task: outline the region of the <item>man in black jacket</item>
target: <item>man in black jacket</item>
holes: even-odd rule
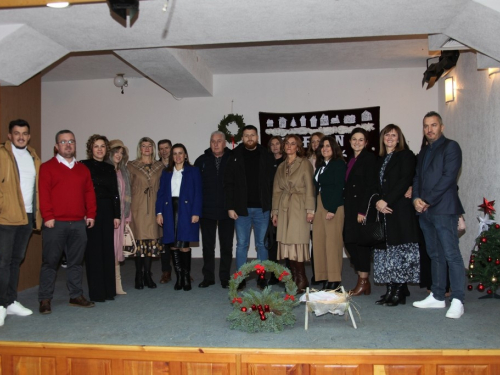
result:
[[[254,235],[257,252],[257,258],[262,261],[268,259],[268,252],[264,245],[264,239],[269,222],[272,196],[273,172],[273,157],[267,150],[258,143],[258,133],[256,127],[252,125],[248,125],[243,128],[243,142],[233,152],[227,164],[224,180],[226,199],[226,206],[230,218],[234,219],[237,239],[236,254],[236,263],[238,270],[247,260],[247,255],[250,239],[251,228],[254,227]],[[267,286],[267,280],[258,280],[261,288]],[[243,283],[240,288],[244,287]]]
[[[204,278],[199,287],[204,288],[215,284],[215,254],[216,232],[218,227],[220,250],[220,258],[219,277],[222,288],[227,288],[229,284],[230,274],[230,270],[232,259],[232,250],[234,231],[234,221],[228,216],[228,212],[225,206],[225,193],[223,184],[226,165],[230,156],[231,152],[226,146],[226,141],[225,136],[221,131],[216,131],[211,134],[210,142],[210,146],[205,153],[196,159],[195,164],[201,171],[203,187],[203,201],[202,216],[200,220],[204,263],[202,271]]]

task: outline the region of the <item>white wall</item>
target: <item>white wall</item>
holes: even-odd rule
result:
[[[477,207],[483,202],[483,197],[489,200],[495,200],[500,203],[500,192],[499,188],[500,174],[500,164],[498,160],[500,153],[500,135],[499,131],[500,117],[500,74],[489,77],[487,70],[476,70],[476,56],[473,52],[462,53],[456,67],[450,74],[456,81],[455,102],[444,104],[444,82],[440,82],[439,89],[439,107],[445,126],[445,135],[449,138],[456,140],[461,145],[463,156],[462,170],[459,180],[459,194],[466,213],[465,215],[467,227],[466,234],[460,239],[460,245],[465,264],[468,265],[470,253],[474,245],[474,241],[478,234],[478,215],[483,216],[484,212]],[[497,209],[500,213],[500,204],[496,204]]]
[[[110,139],[120,138],[127,145],[134,157],[137,140],[146,135],[156,140],[166,138],[186,144],[192,162],[209,146],[209,136],[226,114],[233,112],[244,116],[246,123],[258,126],[258,112],[298,112],[381,106],[381,127],[391,122],[400,125],[414,152],[419,149],[422,135],[421,120],[426,111],[436,110],[438,105],[438,89],[427,90],[421,89],[421,79],[424,68],[413,69],[391,69],[347,71],[227,75],[214,76],[214,96],[209,98],[198,98],[175,100],[170,94],[146,79],[130,79],[124,95],[113,84],[113,79],[86,81],[42,82],[42,159],[47,161],[52,155],[55,132],[66,128],[74,131],[77,141],[77,152],[79,160],[85,158],[85,143],[89,136],[95,133],[104,134]],[[202,248],[197,248],[193,255],[199,256]]]

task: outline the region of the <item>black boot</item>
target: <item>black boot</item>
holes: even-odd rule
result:
[[[380,300],[378,300],[374,303],[378,305],[383,305],[389,301],[393,292],[395,288],[395,284],[391,282],[386,284],[387,288],[386,290],[386,294],[382,295]]]
[[[187,252],[180,252],[181,256],[182,274],[183,285],[183,289],[184,291],[188,291],[192,289],[191,284],[191,278],[190,274],[191,264],[191,249]]]
[[[402,291],[405,296],[408,297],[410,296],[410,292],[408,288],[407,283],[403,283],[402,286]]]
[[[143,258],[139,255],[135,257],[136,274],[135,279],[135,289],[144,289],[143,276],[142,270],[143,266]]]
[[[259,275],[258,279],[257,280],[257,284],[260,289],[263,290],[268,286],[268,280],[266,279],[265,272],[263,275]],[[263,276],[263,278],[260,277]]]
[[[180,250],[176,249],[177,250],[171,250],[171,256],[174,269],[176,276],[176,282],[174,286],[174,290],[179,290],[183,289],[184,285],[182,274],[181,259]]]
[[[157,286],[152,279],[152,275],[151,270],[152,261],[151,257],[148,257],[144,258],[144,281],[145,285],[149,288],[156,288]]]
[[[335,290],[340,287],[340,282],[333,282],[325,281],[323,284],[323,290]]]
[[[390,298],[385,305],[388,306],[396,306],[399,304],[406,304],[406,297],[404,285],[406,284],[395,284],[396,286]]]

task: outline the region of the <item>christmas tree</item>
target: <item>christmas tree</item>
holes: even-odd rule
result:
[[[483,198],[483,204],[478,206],[484,209],[484,218],[478,217],[480,222],[479,227],[479,234],[470,256],[468,276],[471,282],[479,282],[477,289],[481,292],[485,291],[492,297],[500,298],[495,293],[499,285],[500,267],[500,224],[496,223],[494,219],[494,215],[495,211],[494,206],[495,201],[489,201]],[[473,286],[469,283],[468,290],[472,290]]]

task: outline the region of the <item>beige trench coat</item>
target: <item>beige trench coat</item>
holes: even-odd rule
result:
[[[130,172],[131,194],[131,216],[132,214],[131,227],[132,231],[136,240],[150,240],[162,237],[162,230],[156,221],[155,205],[160,182],[160,178],[165,165],[160,161],[155,161],[148,172],[144,167],[146,166],[141,161],[135,160],[127,163],[127,168]]]
[[[315,187],[313,181],[313,169],[311,163],[305,158],[298,157],[292,166],[290,175],[286,177],[286,169],[287,161],[282,162],[277,169],[274,181],[273,190],[273,198],[272,202],[273,214],[278,214],[277,237],[277,241],[286,244],[309,244],[310,238],[310,223],[306,221],[307,209],[314,213],[315,205]]]

